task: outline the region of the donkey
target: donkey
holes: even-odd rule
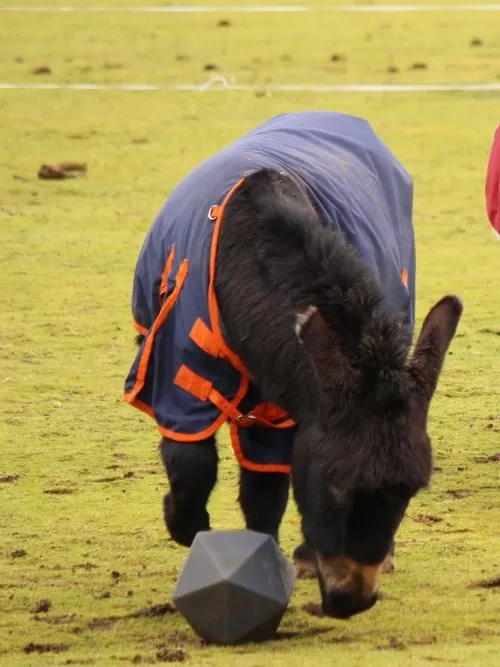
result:
[[[446,354],[463,311],[460,299],[446,295],[428,312],[411,355],[415,298],[415,253],[412,220],[412,182],[407,173],[364,120],[328,111],[278,115],[200,165],[173,191],[147,235],[135,270],[132,309],[140,347],[125,384],[124,399],[154,418],[162,435],[160,451],[171,488],[164,498],[164,520],[172,539],[189,547],[198,532],[212,529],[207,504],[218,477],[217,431],[228,421],[234,450],[240,466],[239,503],[248,529],[270,534],[279,542],[279,530],[288,502],[290,483],[301,520],[303,540],[293,553],[297,568],[313,570],[319,583],[324,614],[343,619],[371,608],[377,602],[380,574],[392,556],[395,536],[411,499],[429,484],[432,468],[431,444],[427,430],[427,416]]]

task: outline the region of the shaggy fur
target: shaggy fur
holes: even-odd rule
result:
[[[228,203],[219,240],[215,287],[228,344],[255,377],[264,399],[274,402],[287,411],[299,425],[292,465],[293,492],[302,520],[304,543],[296,553],[334,563],[341,557],[361,568],[378,565],[391,552],[394,536],[412,497],[429,483],[432,467],[431,445],[426,429],[428,407],[448,348],[463,310],[459,299],[447,296],[429,312],[412,357],[410,357],[411,336],[405,325],[405,314],[384,312],[383,294],[371,270],[344,240],[342,233],[323,225],[302,183],[288,175],[265,169],[250,175]],[[175,443],[164,438],[160,447],[172,490],[165,498],[165,520],[172,537],[183,545],[190,545],[197,531],[210,527],[206,504],[217,478],[217,458],[214,442],[195,445]],[[289,481],[286,475],[241,471],[240,499],[247,526],[276,536],[287,504]],[[346,591],[318,571],[325,613],[345,617],[373,606],[377,593],[361,594],[362,587]]]

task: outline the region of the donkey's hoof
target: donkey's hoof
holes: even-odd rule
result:
[[[316,562],[314,552],[306,545],[303,543],[294,550],[293,559],[297,574],[297,578],[302,579],[317,579]]]
[[[388,554],[385,559],[383,563],[381,572],[384,574],[390,574],[394,573],[395,568],[394,564],[394,560],[392,556],[393,555]]]
[[[317,578],[316,565],[308,561],[294,559],[294,564],[297,574],[297,579],[304,579],[308,580]]]

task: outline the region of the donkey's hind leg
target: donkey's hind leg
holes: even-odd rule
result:
[[[164,517],[167,529],[173,540],[184,546],[190,547],[198,532],[210,530],[210,519],[206,507],[210,495],[217,481],[218,458],[215,443],[215,437],[195,443],[181,443],[163,438],[160,444],[161,456],[166,470],[170,485],[170,491],[164,497]]]
[[[288,501],[290,479],[288,474],[278,473],[255,472],[247,469],[241,468],[240,476],[239,501],[245,520],[247,529],[271,535],[279,544],[279,529]]]

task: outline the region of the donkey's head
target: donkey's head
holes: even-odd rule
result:
[[[302,529],[306,543],[315,553],[324,613],[338,617],[347,617],[370,608],[376,602],[379,576],[397,530],[412,497],[429,483],[432,469],[431,445],[427,430],[427,415],[447,350],[456,330],[462,311],[462,304],[456,297],[448,296],[437,303],[427,315],[413,353],[409,358],[411,337],[394,321],[384,317],[373,317],[355,334],[346,336],[324,319],[318,308],[312,307],[298,316],[296,330],[312,362],[322,389],[323,402],[320,408],[320,417],[302,425],[297,438],[292,469],[294,495],[302,518]]]

